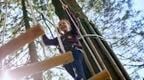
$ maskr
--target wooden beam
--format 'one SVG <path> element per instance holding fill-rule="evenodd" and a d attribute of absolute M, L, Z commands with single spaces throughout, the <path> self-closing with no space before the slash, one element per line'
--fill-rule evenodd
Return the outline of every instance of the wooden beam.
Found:
<path fill-rule="evenodd" d="M 63 64 L 67 64 L 73 61 L 73 57 L 71 52 L 69 52 L 71 51 L 67 52 L 58 56 L 53 57 L 47 60 L 45 60 L 41 62 L 33 63 L 26 66 L 24 66 L 17 68 L 13 70 L 8 71 L 8 72 L 12 77 L 13 78 L 17 78 L 15 79 L 18 80 L 23 77 L 26 76 L 28 76 L 32 74 L 47 70 L 53 67 Z M 14 80 L 16 80 L 14 79 L 12 79 Z"/>
<path fill-rule="evenodd" d="M 112 80 L 112 79 L 108 71 L 107 70 L 103 70 L 103 71 L 95 75 L 89 79 L 87 80 Z"/>
<path fill-rule="evenodd" d="M 30 43 L 31 42 L 41 35 L 44 34 L 44 31 L 42 30 L 40 25 L 39 24 L 34 26 L 26 32 L 20 35 L 16 38 L 13 39 L 6 44 L 1 47 L 0 48 L 0 60 L 1 60 L 9 54 L 14 52 L 21 48 L 22 47 L 27 43 Z"/>

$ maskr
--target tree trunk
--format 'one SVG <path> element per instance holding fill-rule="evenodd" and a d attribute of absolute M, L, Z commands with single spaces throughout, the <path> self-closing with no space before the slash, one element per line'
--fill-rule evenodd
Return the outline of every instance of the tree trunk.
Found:
<path fill-rule="evenodd" d="M 38 62 L 37 58 L 38 58 L 35 44 L 36 43 L 32 42 L 28 45 L 29 51 L 29 52 L 31 63 Z M 27 13 L 26 7 L 25 4 L 25 0 L 22 0 L 22 4 L 23 16 L 25 26 L 26 30 L 30 29 L 29 19 Z M 34 80 L 44 80 L 42 78 L 42 74 L 40 73 L 33 75 Z"/>
<path fill-rule="evenodd" d="M 95 58 L 98 59 L 97 52 L 100 57 L 101 57 L 102 61 L 102 63 L 103 61 L 105 66 L 104 68 L 101 62 L 101 60 L 98 60 L 99 63 L 102 69 L 106 68 L 110 73 L 112 77 L 113 80 L 130 80 L 130 77 L 129 76 L 118 59 L 112 50 L 109 46 L 106 41 L 104 41 L 98 37 L 86 37 L 85 39 L 91 49 L 94 54 Z M 75 11 L 76 17 L 77 15 L 80 19 L 81 25 L 82 23 L 82 27 L 81 30 L 82 34 L 95 34 L 101 36 L 102 36 L 101 34 L 93 23 L 89 21 L 88 20 L 87 16 L 82 12 L 82 10 L 76 1 L 77 0 L 63 0 L 74 13 Z M 52 0 L 52 4 L 53 4 L 55 8 L 55 12 L 60 19 L 67 18 L 65 19 L 69 19 L 66 13 L 63 9 L 61 4 L 59 0 Z M 94 63 L 94 60 L 90 54 L 90 53 L 87 48 L 83 41 L 81 39 L 80 41 L 82 44 L 83 48 L 85 51 L 87 56 L 90 61 L 95 72 L 96 73 L 97 73 L 101 70 L 97 68 L 99 67 Z M 82 29 L 83 27 L 84 29 L 83 31 Z M 92 44 L 89 43 L 92 42 Z"/>

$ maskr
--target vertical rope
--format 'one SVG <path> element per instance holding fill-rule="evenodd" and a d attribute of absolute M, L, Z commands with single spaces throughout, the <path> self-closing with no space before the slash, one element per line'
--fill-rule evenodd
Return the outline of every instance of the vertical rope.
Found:
<path fill-rule="evenodd" d="M 60 48 L 64 54 L 66 52 L 64 48 L 64 46 L 61 39 L 60 35 L 57 28 L 56 29 L 57 37 L 59 44 Z"/>
<path fill-rule="evenodd" d="M 95 62 L 100 70 L 101 72 L 102 70 L 102 69 L 100 65 L 97 60 L 96 60 L 94 55 L 89 46 L 88 45 L 88 44 L 84 38 L 77 25 L 72 18 L 68 11 L 66 9 L 66 11 L 69 16 L 71 20 L 75 26 L 79 34 L 87 48 L 91 54 Z"/>
<path fill-rule="evenodd" d="M 84 38 L 84 37 L 80 31 L 77 25 L 73 19 L 71 15 L 67 9 L 67 7 L 65 10 L 68 15 L 70 19 L 73 23 L 77 30 L 80 36 L 87 48 L 95 62 L 99 70 L 102 71 L 103 70 L 98 62 L 95 57 L 88 44 Z M 58 0 L 61 2 L 63 8 L 64 4 L 65 5 L 62 0 Z"/>
<path fill-rule="evenodd" d="M 57 37 L 59 44 L 60 48 L 64 54 L 66 52 L 64 48 L 64 46 L 61 39 L 60 35 L 57 28 L 56 29 Z M 64 4 L 61 0 L 59 1 L 63 4 Z"/>

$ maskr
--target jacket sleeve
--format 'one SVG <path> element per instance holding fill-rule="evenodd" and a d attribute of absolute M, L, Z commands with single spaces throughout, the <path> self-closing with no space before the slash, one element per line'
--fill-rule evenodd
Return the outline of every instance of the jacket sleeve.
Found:
<path fill-rule="evenodd" d="M 46 35 L 44 35 L 43 34 L 42 39 L 45 45 L 53 45 L 57 46 L 58 45 L 58 41 L 57 38 L 52 39 L 48 39 Z"/>
<path fill-rule="evenodd" d="M 78 32 L 75 26 L 72 24 L 71 26 L 72 30 L 71 31 L 73 35 L 78 35 Z"/>

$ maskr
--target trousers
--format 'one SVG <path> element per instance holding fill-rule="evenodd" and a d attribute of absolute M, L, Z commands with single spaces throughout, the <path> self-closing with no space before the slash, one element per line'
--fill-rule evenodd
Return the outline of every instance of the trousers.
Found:
<path fill-rule="evenodd" d="M 74 56 L 74 61 L 72 63 L 66 64 L 65 63 L 64 67 L 67 71 L 74 79 L 75 80 L 87 80 L 86 77 L 87 76 L 89 75 L 85 75 L 89 73 L 90 72 L 86 72 L 88 71 L 87 65 L 85 63 L 83 55 L 81 51 L 77 49 L 73 49 L 72 52 L 73 58 Z"/>

